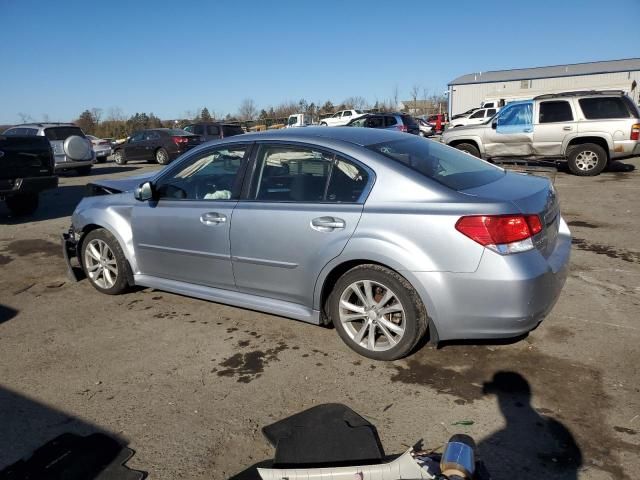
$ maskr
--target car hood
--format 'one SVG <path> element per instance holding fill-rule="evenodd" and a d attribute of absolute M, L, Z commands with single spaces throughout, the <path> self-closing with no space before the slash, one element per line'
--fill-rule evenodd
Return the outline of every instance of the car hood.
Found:
<path fill-rule="evenodd" d="M 154 171 L 119 179 L 112 179 L 98 180 L 90 183 L 93 185 L 106 188 L 112 193 L 116 193 L 132 191 L 138 186 L 146 181 L 153 179 L 159 170 Z"/>

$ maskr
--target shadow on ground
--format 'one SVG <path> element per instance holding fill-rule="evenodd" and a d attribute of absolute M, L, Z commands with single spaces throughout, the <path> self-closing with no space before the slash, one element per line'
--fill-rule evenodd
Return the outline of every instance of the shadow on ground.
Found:
<path fill-rule="evenodd" d="M 129 469 L 123 465 L 134 453 L 123 439 L 112 433 L 8 389 L 0 386 L 0 480 L 40 479 L 91 480 L 138 480 L 146 478 L 146 473 Z"/>

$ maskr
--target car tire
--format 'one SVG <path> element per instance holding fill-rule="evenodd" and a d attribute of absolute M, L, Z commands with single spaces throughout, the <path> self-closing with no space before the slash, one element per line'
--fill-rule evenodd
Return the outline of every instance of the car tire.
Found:
<path fill-rule="evenodd" d="M 600 146 L 596 144 L 587 143 L 585 144 L 577 145 L 569 148 L 567 155 L 568 166 L 570 171 L 577 176 L 595 176 L 600 174 L 606 167 L 608 163 L 608 159 L 606 151 Z"/>
<path fill-rule="evenodd" d="M 426 137 L 426 135 L 423 131 L 419 131 L 418 135 L 422 137 Z"/>
<path fill-rule="evenodd" d="M 92 167 L 91 165 L 89 166 L 85 166 L 76 168 L 76 172 L 80 175 L 84 176 L 92 174 L 91 173 Z"/>
<path fill-rule="evenodd" d="M 129 266 L 123 251 L 117 239 L 107 230 L 100 228 L 91 231 L 83 238 L 81 248 L 81 263 L 85 274 L 94 288 L 102 293 L 113 295 L 125 292 L 129 286 L 128 282 Z"/>
<path fill-rule="evenodd" d="M 113 159 L 114 157 L 114 162 L 119 165 L 123 165 L 127 164 L 127 161 L 126 156 L 124 150 L 120 149 L 114 152 Z"/>
<path fill-rule="evenodd" d="M 478 158 L 482 157 L 481 156 L 480 153 L 478 149 L 475 145 L 467 143 L 462 143 L 455 145 L 455 148 L 464 152 L 472 155 Z"/>
<path fill-rule="evenodd" d="M 155 159 L 158 164 L 162 165 L 166 165 L 171 162 L 170 161 L 169 155 L 167 151 L 163 148 L 160 148 L 156 150 L 155 155 Z"/>
<path fill-rule="evenodd" d="M 379 265 L 365 264 L 353 268 L 339 278 L 328 298 L 325 310 L 343 341 L 356 352 L 371 359 L 389 361 L 401 358 L 409 354 L 426 333 L 428 328 L 427 312 L 418 294 L 408 281 L 396 272 Z M 344 308 L 344 304 L 351 305 L 354 309 Z M 384 313 L 385 308 L 394 310 Z M 369 296 L 366 287 L 368 281 L 369 287 Z M 361 294 L 355 293 L 357 288 Z"/>
<path fill-rule="evenodd" d="M 6 204 L 11 213 L 15 216 L 25 216 L 33 214 L 39 206 L 39 195 L 36 193 L 25 193 L 10 196 L 6 198 Z"/>
<path fill-rule="evenodd" d="M 325 127 L 329 125 L 325 122 L 322 122 L 321 121 L 320 126 L 325 126 Z"/>

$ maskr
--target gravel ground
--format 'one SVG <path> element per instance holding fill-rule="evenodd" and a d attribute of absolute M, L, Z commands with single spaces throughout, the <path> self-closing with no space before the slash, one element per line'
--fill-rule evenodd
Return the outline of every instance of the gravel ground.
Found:
<path fill-rule="evenodd" d="M 63 432 L 103 432 L 127 444 L 136 452 L 127 466 L 149 472 L 151 478 L 254 479 L 252 465 L 268 460 L 274 453 L 259 431 L 263 426 L 317 404 L 335 401 L 349 406 L 377 425 L 386 453 L 399 453 L 422 438 L 426 448 L 437 448 L 455 432 L 468 433 L 478 440 L 480 453 L 496 479 L 632 479 L 640 469 L 640 379 L 638 363 L 640 334 L 640 171 L 606 173 L 594 178 L 579 178 L 559 172 L 555 181 L 564 214 L 575 236 L 570 275 L 558 304 L 542 325 L 525 339 L 495 344 L 459 343 L 423 348 L 405 360 L 389 363 L 373 362 L 354 354 L 341 342 L 335 331 L 286 319 L 148 289 L 114 297 L 101 295 L 86 282 L 72 283 L 66 277 L 58 239 L 87 182 L 94 178 L 121 177 L 158 167 L 144 164 L 98 164 L 90 177 L 62 176 L 59 189 L 45 193 L 38 213 L 27 221 L 13 220 L 1 205 L 0 209 L 0 470 Z M 640 166 L 637 158 L 624 163 Z"/>

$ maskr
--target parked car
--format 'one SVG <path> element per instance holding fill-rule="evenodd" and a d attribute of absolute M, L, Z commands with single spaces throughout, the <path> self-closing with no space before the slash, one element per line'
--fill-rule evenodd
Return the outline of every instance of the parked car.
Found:
<path fill-rule="evenodd" d="M 145 160 L 150 162 L 154 161 L 162 165 L 166 165 L 188 150 L 201 143 L 201 137 L 180 129 L 158 128 L 143 130 L 134 133 L 123 143 L 116 145 L 113 153 L 115 162 L 121 166 L 132 160 Z"/>
<path fill-rule="evenodd" d="M 448 114 L 435 114 L 431 115 L 427 118 L 427 122 L 434 128 L 435 133 L 442 133 L 449 124 Z"/>
<path fill-rule="evenodd" d="M 45 137 L 36 135 L 26 136 L 11 135 L 7 136 L 1 135 L 0 140 L 0 200 L 4 200 L 12 214 L 18 216 L 31 214 L 37 209 L 39 202 L 39 194 L 42 190 L 57 188 L 58 180 L 54 173 L 54 158 L 50 143 Z"/>
<path fill-rule="evenodd" d="M 451 119 L 452 121 L 459 118 L 465 117 L 473 113 L 479 109 L 479 107 L 474 107 L 476 108 L 472 108 L 462 113 L 457 114 L 452 116 Z"/>
<path fill-rule="evenodd" d="M 72 227 L 65 237 L 65 256 L 79 260 L 91 284 L 100 292 L 118 295 L 134 284 L 298 319 L 315 324 L 333 324 L 344 341 L 357 352 L 373 359 L 392 360 L 408 354 L 428 331 L 430 341 L 518 336 L 536 327 L 553 306 L 566 279 L 571 244 L 570 232 L 561 216 L 555 191 L 547 178 L 510 172 L 434 141 L 382 129 L 306 127 L 241 135 L 195 148 L 173 164 L 145 179 L 98 180 L 94 185 L 96 195 L 83 198 L 72 215 Z"/>
<path fill-rule="evenodd" d="M 351 109 L 349 110 L 343 110 L 333 114 L 329 117 L 322 118 L 320 121 L 320 126 L 343 126 L 347 125 L 350 121 L 361 116 L 365 114 L 365 112 L 361 110 Z"/>
<path fill-rule="evenodd" d="M 90 173 L 92 166 L 95 162 L 96 158 L 91 142 L 80 128 L 70 123 L 33 123 L 15 126 L 6 130 L 3 135 L 10 136 L 16 135 L 39 136 L 44 136 L 49 140 L 54 154 L 56 172 L 64 171 L 74 169 L 81 175 L 86 175 Z"/>
<path fill-rule="evenodd" d="M 304 127 L 312 125 L 312 119 L 310 115 L 302 113 L 294 114 L 289 116 L 285 128 L 293 128 Z"/>
<path fill-rule="evenodd" d="M 460 117 L 452 121 L 451 124 L 452 128 L 460 127 L 462 126 L 480 124 L 486 122 L 491 118 L 497 113 L 498 109 L 494 108 L 480 108 L 475 111 L 469 115 L 464 117 Z"/>
<path fill-rule="evenodd" d="M 85 135 L 91 141 L 94 151 L 96 155 L 96 162 L 101 163 L 106 162 L 107 158 L 111 155 L 112 151 L 111 143 L 110 139 L 101 139 L 96 137 L 92 135 Z"/>
<path fill-rule="evenodd" d="M 633 101 L 621 91 L 587 92 L 582 91 L 538 96 L 532 100 L 511 103 L 504 107 L 492 121 L 482 125 L 465 127 L 446 131 L 442 138 L 443 142 L 478 157 L 488 159 L 513 158 L 550 159 L 566 161 L 572 173 L 582 176 L 598 175 L 611 161 L 640 155 L 640 114 Z"/>
<path fill-rule="evenodd" d="M 409 115 L 400 113 L 376 113 L 374 114 L 366 114 L 355 119 L 349 122 L 346 126 L 353 127 L 361 127 L 396 130 L 417 135 L 420 133 L 419 126 L 415 119 Z"/>
<path fill-rule="evenodd" d="M 206 141 L 215 140 L 245 133 L 241 126 L 236 124 L 232 124 L 215 122 L 204 122 L 200 123 L 195 123 L 186 126 L 183 130 L 189 133 L 200 136 L 203 142 Z"/>
<path fill-rule="evenodd" d="M 416 120 L 417 123 L 419 127 L 419 135 L 423 137 L 429 137 L 434 135 L 435 133 L 435 127 L 427 122 L 427 120 L 421 118 Z"/>

